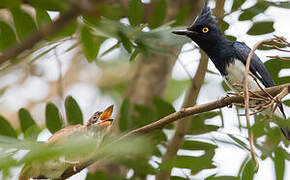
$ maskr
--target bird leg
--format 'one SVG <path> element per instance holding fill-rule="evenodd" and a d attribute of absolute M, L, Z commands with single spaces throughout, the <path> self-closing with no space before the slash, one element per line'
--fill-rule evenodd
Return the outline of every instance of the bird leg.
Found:
<path fill-rule="evenodd" d="M 72 161 L 64 160 L 65 163 L 71 165 L 73 165 L 73 171 L 76 172 L 77 172 L 77 165 L 81 162 L 77 160 L 76 161 Z"/>

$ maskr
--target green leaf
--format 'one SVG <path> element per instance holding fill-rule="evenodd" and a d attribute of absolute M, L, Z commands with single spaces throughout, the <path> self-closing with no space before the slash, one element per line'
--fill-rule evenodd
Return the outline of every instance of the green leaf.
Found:
<path fill-rule="evenodd" d="M 170 180 L 188 180 L 188 178 L 186 178 L 178 176 L 170 176 Z"/>
<path fill-rule="evenodd" d="M 286 104 L 285 105 L 290 107 L 290 100 L 286 100 L 282 102 L 284 103 L 282 104 Z"/>
<path fill-rule="evenodd" d="M 130 112 L 130 102 L 128 98 L 125 98 L 121 106 L 120 113 L 120 123 L 119 127 L 121 132 L 127 131 L 129 129 L 131 121 Z"/>
<path fill-rule="evenodd" d="M 40 133 L 40 130 L 38 126 L 37 125 L 33 125 L 29 127 L 29 129 L 28 127 L 24 133 L 24 139 L 34 141 L 36 141 L 39 133 Z"/>
<path fill-rule="evenodd" d="M 240 178 L 239 177 L 231 176 L 217 176 L 213 175 L 209 177 L 204 180 L 240 180 Z"/>
<path fill-rule="evenodd" d="M 165 0 L 158 0 L 153 12 L 150 22 L 149 21 L 149 26 L 153 29 L 158 27 L 163 24 L 164 19 L 165 20 L 167 12 L 167 1 Z"/>
<path fill-rule="evenodd" d="M 134 49 L 134 50 L 131 54 L 129 60 L 130 62 L 134 60 L 137 56 L 139 53 L 140 52 L 136 49 Z"/>
<path fill-rule="evenodd" d="M 282 61 L 277 59 L 273 59 L 269 60 L 264 63 L 267 69 L 268 69 L 271 76 L 276 84 L 279 85 L 283 84 L 288 83 L 290 82 L 290 76 L 288 76 L 280 77 L 279 74 L 282 69 L 285 69 L 290 68 L 290 63 L 286 61 Z"/>
<path fill-rule="evenodd" d="M 167 102 L 162 99 L 155 97 L 154 99 L 153 97 L 153 102 L 156 108 L 156 113 L 157 117 L 155 118 L 160 119 L 172 113 L 176 112 L 174 106 L 173 108 L 172 104 Z"/>
<path fill-rule="evenodd" d="M 26 12 L 19 8 L 14 8 L 10 10 L 13 16 L 13 20 L 16 30 L 18 36 L 20 40 L 22 40 L 30 34 L 36 30 L 36 26 L 32 17 Z"/>
<path fill-rule="evenodd" d="M 0 3 L 0 8 L 12 8 L 19 7 L 21 3 L 21 0 L 1 0 Z"/>
<path fill-rule="evenodd" d="M 192 119 L 193 122 L 192 122 L 188 132 L 190 134 L 195 134 L 193 135 L 207 133 L 212 131 L 216 131 L 219 127 L 214 125 L 209 125 L 205 124 L 205 120 L 210 119 L 220 114 L 219 112 L 207 112 L 197 115 L 193 116 Z"/>
<path fill-rule="evenodd" d="M 98 37 L 94 35 L 91 31 L 89 27 L 85 26 L 81 29 L 81 40 L 83 47 L 83 51 L 86 57 L 89 61 L 95 60 L 97 56 L 99 51 L 100 44 L 98 44 L 98 40 L 97 39 Z"/>
<path fill-rule="evenodd" d="M 185 22 L 190 13 L 191 7 L 187 5 L 188 6 L 186 6 L 179 10 L 179 11 L 175 19 L 175 21 L 173 25 L 171 26 L 179 26 L 185 24 Z"/>
<path fill-rule="evenodd" d="M 261 115 L 256 115 L 255 117 L 255 121 L 256 123 L 251 127 L 253 131 L 254 137 L 254 139 L 256 139 L 260 137 L 261 137 L 266 134 L 267 130 L 267 127 L 269 130 L 270 126 L 269 128 L 269 123 L 260 123 L 262 119 L 263 118 L 265 118 Z"/>
<path fill-rule="evenodd" d="M 237 38 L 233 36 L 227 35 L 225 35 L 226 38 L 231 41 L 236 41 Z"/>
<path fill-rule="evenodd" d="M 242 172 L 241 177 L 242 180 L 248 180 L 253 179 L 255 173 L 254 170 L 254 165 L 253 160 L 249 160 L 245 166 Z"/>
<path fill-rule="evenodd" d="M 72 22 L 67 26 L 64 28 L 58 33 L 57 33 L 50 38 L 56 39 L 59 39 L 64 38 L 70 36 L 72 36 L 76 31 L 78 27 L 78 25 L 77 21 L 74 21 Z"/>
<path fill-rule="evenodd" d="M 190 84 L 190 80 L 178 80 L 170 79 L 168 87 L 165 93 L 165 98 L 167 101 L 172 103 L 173 102 L 179 97 L 180 97 L 182 93 L 184 93 L 187 88 L 188 88 Z"/>
<path fill-rule="evenodd" d="M 263 2 L 265 3 L 269 6 L 271 6 L 269 5 L 274 6 L 282 8 L 286 8 L 289 9 L 290 7 L 290 3 L 286 1 L 284 2 Z"/>
<path fill-rule="evenodd" d="M 17 160 L 13 158 L 12 154 L 10 153 L 6 153 L 0 152 L 1 153 L 0 156 L 1 154 L 0 159 L 0 168 L 2 172 L 3 173 L 2 169 L 3 171 L 6 167 L 7 168 L 14 166 L 17 166 Z M 10 176 L 6 179 L 10 179 L 12 177 Z M 3 175 L 2 178 L 4 179 L 6 178 L 3 178 Z"/>
<path fill-rule="evenodd" d="M 63 11 L 68 9 L 69 7 L 68 3 L 64 2 L 66 1 L 60 0 L 29 0 L 29 4 L 30 3 L 35 7 L 39 9 L 41 9 L 51 11 Z"/>
<path fill-rule="evenodd" d="M 268 152 L 269 153 L 273 152 L 274 151 L 275 151 L 279 144 L 281 140 L 281 135 L 280 128 L 278 127 L 274 127 L 270 129 L 269 130 L 267 133 L 266 140 L 263 144 L 263 146 L 261 147 L 263 150 Z"/>
<path fill-rule="evenodd" d="M 40 9 L 36 9 L 36 19 L 38 27 L 42 27 L 48 24 L 51 24 L 52 22 L 52 21 L 48 13 L 44 10 Z"/>
<path fill-rule="evenodd" d="M 19 119 L 22 132 L 24 132 L 31 126 L 36 125 L 36 124 L 31 115 L 26 109 L 22 108 L 18 111 L 18 115 Z"/>
<path fill-rule="evenodd" d="M 82 112 L 78 104 L 75 99 L 71 96 L 67 96 L 65 100 L 65 108 L 67 120 L 70 125 L 83 124 L 83 117 Z"/>
<path fill-rule="evenodd" d="M 247 150 L 250 151 L 250 149 L 248 147 L 246 143 L 245 143 L 241 140 L 237 138 L 230 134 L 228 134 L 228 136 L 242 147 Z"/>
<path fill-rule="evenodd" d="M 228 85 L 227 85 L 225 81 L 222 81 L 222 86 L 225 91 L 230 91 L 231 90 Z"/>
<path fill-rule="evenodd" d="M 131 0 L 129 4 L 128 11 L 128 18 L 131 25 L 136 26 L 140 24 L 142 20 L 143 16 L 143 4 L 141 0 Z"/>
<path fill-rule="evenodd" d="M 195 141 L 187 140 L 184 142 L 183 149 L 190 150 L 211 150 L 217 148 L 217 146 L 209 143 L 199 141 Z"/>
<path fill-rule="evenodd" d="M 243 11 L 243 13 L 239 16 L 239 20 L 241 21 L 248 20 L 252 20 L 252 18 L 259 14 L 264 12 L 268 7 L 269 6 L 264 3 L 258 3 L 253 7 L 249 8 Z"/>
<path fill-rule="evenodd" d="M 139 157 L 140 158 L 129 159 L 121 158 L 117 160 L 118 163 L 125 166 L 125 167 L 132 168 L 136 174 L 143 177 L 149 174 L 154 174 L 156 173 L 156 169 L 151 166 L 148 162 L 148 160 L 147 158 L 143 158 Z"/>
<path fill-rule="evenodd" d="M 227 22 L 223 21 L 222 21 L 220 25 L 221 32 L 224 33 L 224 31 L 228 29 L 229 28 L 229 24 Z"/>
<path fill-rule="evenodd" d="M 215 165 L 214 167 L 212 159 L 214 156 L 214 150 L 209 150 L 211 151 L 206 151 L 204 155 L 195 157 L 193 156 L 177 156 L 177 159 L 173 162 L 174 167 L 182 168 L 186 168 L 191 169 L 191 171 L 192 175 L 196 174 L 201 171 L 205 169 L 215 168 Z"/>
<path fill-rule="evenodd" d="M 274 30 L 273 26 L 274 22 L 272 21 L 263 21 L 261 22 L 255 22 L 252 27 L 248 30 L 247 34 L 252 35 L 260 35 L 269 33 L 274 32 Z"/>
<path fill-rule="evenodd" d="M 285 162 L 285 158 L 283 149 L 280 147 L 278 147 L 274 153 L 275 154 L 274 161 L 275 168 L 276 180 L 283 180 L 284 178 Z"/>
<path fill-rule="evenodd" d="M 163 131 L 159 130 L 158 130 L 156 131 L 155 131 L 151 133 L 150 133 L 149 137 L 150 135 L 151 139 L 155 141 L 155 144 L 160 144 L 161 142 L 165 142 L 167 141 L 167 137 L 165 133 Z"/>
<path fill-rule="evenodd" d="M 13 30 L 6 22 L 2 21 L 0 21 L 0 51 L 4 50 L 5 49 L 10 47 L 17 42 L 16 37 L 16 36 Z"/>
<path fill-rule="evenodd" d="M 121 42 L 122 42 L 123 47 L 124 47 L 129 54 L 130 52 L 131 54 L 132 50 L 133 45 L 128 37 L 121 31 L 119 31 L 118 34 L 119 37 Z"/>
<path fill-rule="evenodd" d="M 118 4 L 117 3 L 114 5 L 108 5 L 100 3 L 97 4 L 99 5 L 95 8 L 97 9 L 96 12 L 98 12 L 104 17 L 108 19 L 117 21 L 121 19 L 120 18 L 124 15 L 122 7 Z"/>
<path fill-rule="evenodd" d="M 134 106 L 134 110 L 136 113 L 136 115 L 133 120 L 133 125 L 138 127 L 141 127 L 150 123 L 156 120 L 157 120 L 155 111 L 150 107 L 138 104 Z"/>
<path fill-rule="evenodd" d="M 105 51 L 100 55 L 101 57 L 107 54 L 108 54 L 114 50 L 120 47 L 121 42 L 119 41 L 111 47 Z"/>
<path fill-rule="evenodd" d="M 240 8 L 241 8 L 242 4 L 243 5 L 246 0 L 235 0 L 234 2 L 233 0 L 232 11 L 231 9 L 232 12 Z"/>
<path fill-rule="evenodd" d="M 46 126 L 48 129 L 52 134 L 56 132 L 62 128 L 62 118 L 59 112 L 57 107 L 52 103 L 48 103 L 46 106 L 45 110 L 45 114 Z"/>
<path fill-rule="evenodd" d="M 15 137 L 17 137 L 17 133 L 16 132 L 10 124 L 4 117 L 0 115 L 0 135 Z"/>
<path fill-rule="evenodd" d="M 89 173 L 88 172 L 85 180 L 99 180 L 97 179 L 107 180 L 107 178 L 106 174 L 102 171 L 97 171 L 93 174 Z"/>

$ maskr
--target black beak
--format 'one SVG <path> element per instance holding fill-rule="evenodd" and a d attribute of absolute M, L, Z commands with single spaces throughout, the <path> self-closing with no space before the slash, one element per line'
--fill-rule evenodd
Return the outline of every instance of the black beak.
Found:
<path fill-rule="evenodd" d="M 184 30 L 176 30 L 171 32 L 178 35 L 185 35 L 186 36 L 190 34 L 195 34 L 195 32 L 194 31 Z"/>

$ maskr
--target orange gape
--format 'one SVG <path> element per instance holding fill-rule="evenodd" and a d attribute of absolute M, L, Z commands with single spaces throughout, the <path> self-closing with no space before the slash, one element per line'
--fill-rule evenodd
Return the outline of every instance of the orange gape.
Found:
<path fill-rule="evenodd" d="M 106 126 L 106 128 L 111 125 L 111 121 L 107 121 L 103 123 L 102 123 L 105 128 Z"/>
<path fill-rule="evenodd" d="M 101 115 L 99 119 L 100 122 L 103 122 L 101 123 L 104 127 L 108 127 L 110 126 L 112 122 L 110 121 L 105 121 L 111 118 L 112 113 L 113 109 L 113 105 L 112 105 L 108 107 Z"/>
<path fill-rule="evenodd" d="M 112 105 L 108 107 L 101 115 L 99 119 L 100 121 L 110 119 L 110 118 L 112 114 L 113 109 L 113 105 Z"/>

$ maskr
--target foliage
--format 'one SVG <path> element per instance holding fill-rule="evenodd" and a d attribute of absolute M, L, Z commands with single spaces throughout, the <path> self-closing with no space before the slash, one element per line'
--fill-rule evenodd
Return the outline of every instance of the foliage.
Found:
<path fill-rule="evenodd" d="M 141 55 L 150 61 L 153 56 L 157 54 L 163 57 L 176 56 L 172 50 L 190 42 L 187 38 L 178 37 L 171 34 L 173 30 L 184 27 L 191 12 L 191 3 L 177 9 L 173 19 L 167 19 L 171 7 L 169 1 L 163 0 L 151 0 L 149 4 L 139 0 L 128 0 L 128 6 L 124 7 L 119 1 L 113 4 L 107 4 L 105 0 L 98 2 L 94 12 L 84 13 L 55 35 L 48 37 L 33 48 L 24 52 L 14 60 L 10 61 L 0 68 L 4 71 L 18 64 L 24 64 L 33 69 L 35 64 L 40 62 L 43 57 L 49 57 L 62 44 L 68 41 L 73 42 L 63 53 L 75 51 L 79 54 L 83 54 L 90 66 L 97 66 L 105 72 L 110 67 L 117 66 L 116 71 L 121 74 L 123 70 L 120 64 L 125 63 L 132 67 Z M 131 138 L 119 142 L 117 137 L 108 138 L 96 153 L 97 158 L 107 157 L 113 162 L 131 169 L 134 174 L 129 179 L 138 179 L 155 174 L 162 168 L 174 167 L 179 170 L 186 169 L 190 171 L 189 177 L 173 174 L 170 179 L 189 179 L 203 171 L 217 169 L 219 165 L 215 161 L 216 150 L 224 144 L 237 148 L 249 153 L 248 142 L 245 138 L 231 134 L 226 134 L 227 140 L 216 138 L 213 132 L 218 132 L 224 128 L 211 122 L 223 122 L 223 111 L 212 111 L 192 116 L 192 123 L 186 136 L 185 141 L 176 158 L 172 163 L 160 165 L 160 160 L 168 144 L 170 135 L 174 132 L 174 123 L 170 124 L 164 128 L 150 133 L 144 138 Z M 53 134 L 68 124 L 69 125 L 84 124 L 83 110 L 79 104 L 73 96 L 66 96 L 64 104 L 66 119 L 62 114 L 62 108 L 51 102 L 45 102 L 45 126 L 40 125 L 32 115 L 32 110 L 25 107 L 18 110 L 19 128 L 11 124 L 8 117 L 0 116 L 0 168 L 3 179 L 10 176 L 10 168 L 17 167 L 38 159 L 48 159 L 68 153 L 78 153 L 92 147 L 94 140 L 85 140 L 80 137 L 60 146 L 53 146 L 48 148 L 36 141 L 42 130 L 47 129 Z M 56 13 L 61 15 L 73 6 L 68 1 L 56 0 L 34 0 L 24 1 L 0 0 L 0 8 L 9 11 L 10 20 L 0 18 L 0 48 L 1 52 L 24 40 L 38 30 L 44 28 L 55 20 L 50 14 Z M 190 80 L 177 80 L 170 77 L 164 98 L 153 98 L 151 106 L 132 104 L 123 91 L 129 86 L 128 77 L 115 83 L 107 81 L 105 85 L 99 85 L 103 93 L 121 99 L 119 118 L 119 128 L 122 133 L 147 125 L 175 112 L 174 103 L 186 90 L 190 84 Z M 255 146 L 258 150 L 261 163 L 269 157 L 273 162 L 277 179 L 283 179 L 285 172 L 285 161 L 290 158 L 287 149 L 290 144 L 281 137 L 279 128 L 270 126 L 268 122 L 261 123 L 262 116 L 258 114 L 252 127 L 255 137 Z M 289 8 L 289 2 L 259 1 L 250 7 L 244 8 L 246 0 L 234 1 L 228 16 L 238 12 L 240 21 L 248 21 L 253 23 L 246 34 L 251 36 L 262 35 L 274 32 L 274 22 L 270 20 L 264 21 L 255 21 L 254 18 L 264 12 L 271 6 L 282 8 Z M 290 68 L 290 64 L 276 59 L 269 59 L 265 64 L 277 85 L 290 82 L 290 76 L 280 76 L 280 71 Z M 201 178 L 210 180 L 219 179 L 251 179 L 255 177 L 252 160 L 248 160 L 241 164 L 240 173 L 232 176 L 219 176 L 213 173 Z M 105 179 L 111 175 L 98 170 L 95 174 L 88 174 L 86 179 Z M 120 51 L 116 59 L 117 63 L 108 61 L 99 61 L 114 51 Z M 223 33 L 233 25 L 222 19 L 221 28 Z M 22 150 L 28 150 L 31 152 L 18 159 L 14 157 Z M 112 39 L 116 42 L 104 50 L 104 45 Z M 115 175 L 114 179 L 128 179 L 127 176 Z M 284 104 L 290 108 L 290 100 L 285 100 Z M 229 39 L 235 40 L 237 37 L 226 34 Z M 37 76 L 37 71 L 31 70 L 31 74 Z M 241 131 L 248 129 L 240 125 Z M 24 4 L 30 8 L 23 8 Z M 264 51 L 268 48 L 259 48 Z M 223 82 L 223 88 L 227 88 Z M 151 8 L 149 13 L 147 7 Z M 1 88 L 1 97 L 3 93 Z"/>

